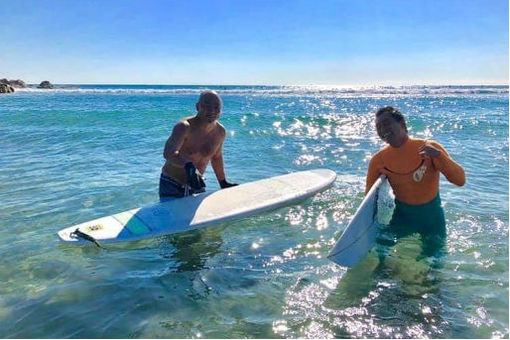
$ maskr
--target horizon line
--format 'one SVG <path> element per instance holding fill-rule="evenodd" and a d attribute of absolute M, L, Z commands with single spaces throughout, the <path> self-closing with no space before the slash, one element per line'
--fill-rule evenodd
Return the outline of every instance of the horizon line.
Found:
<path fill-rule="evenodd" d="M 445 83 L 443 84 L 439 83 L 393 84 L 361 84 L 351 85 L 329 84 L 231 84 L 194 83 L 51 83 L 54 85 L 125 85 L 134 86 L 145 85 L 168 86 L 271 86 L 294 87 L 339 87 L 343 88 L 364 87 L 398 87 L 421 86 L 491 86 L 506 87 L 510 86 L 510 83 Z M 26 83 L 26 85 L 38 85 L 41 83 Z M 19 79 L 8 79 L 11 80 L 21 80 Z"/>

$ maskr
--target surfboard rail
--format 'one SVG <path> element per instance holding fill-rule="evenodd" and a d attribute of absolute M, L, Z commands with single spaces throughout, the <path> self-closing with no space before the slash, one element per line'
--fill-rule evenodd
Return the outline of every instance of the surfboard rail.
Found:
<path fill-rule="evenodd" d="M 372 186 L 367 194 L 359 206 L 350 222 L 327 256 L 328 259 L 342 266 L 351 267 L 357 264 L 375 244 L 376 237 L 378 229 L 377 216 L 377 204 L 380 188 L 387 180 L 386 175 L 381 175 Z"/>
<path fill-rule="evenodd" d="M 62 241 L 76 244 L 88 242 L 72 234 L 77 229 L 102 243 L 131 241 L 149 238 L 197 229 L 238 219 L 299 202 L 329 187 L 336 178 L 336 173 L 328 169 L 314 169 L 277 176 L 243 184 L 225 189 L 170 200 L 108 216 L 93 220 L 60 230 L 57 234 Z"/>

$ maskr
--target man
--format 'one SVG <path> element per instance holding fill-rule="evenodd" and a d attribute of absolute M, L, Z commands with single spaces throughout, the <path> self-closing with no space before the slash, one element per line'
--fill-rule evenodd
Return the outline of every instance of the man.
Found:
<path fill-rule="evenodd" d="M 451 183 L 461 186 L 465 184 L 465 174 L 462 167 L 450 158 L 446 150 L 437 142 L 409 137 L 404 116 L 395 108 L 389 106 L 379 109 L 376 113 L 376 127 L 379 137 L 388 144 L 374 155 L 370 161 L 366 181 L 366 194 L 381 174 L 386 175 L 395 195 L 395 207 L 390 224 L 390 230 L 399 238 L 414 233 L 420 233 L 423 243 L 423 252 L 425 256 L 433 256 L 444 242 L 446 234 L 445 221 L 439 193 L 439 174 L 442 173 Z"/>
<path fill-rule="evenodd" d="M 202 175 L 210 161 L 221 188 L 226 188 L 237 185 L 226 180 L 222 151 L 223 144 L 226 134 L 225 128 L 217 121 L 220 116 L 222 106 L 222 102 L 218 94 L 214 91 L 202 91 L 196 106 L 197 112 L 195 116 L 185 118 L 179 121 L 174 127 L 172 133 L 166 142 L 163 154 L 165 161 L 160 178 L 159 193 L 161 199 L 168 197 L 181 197 L 204 191 L 205 185 Z"/>

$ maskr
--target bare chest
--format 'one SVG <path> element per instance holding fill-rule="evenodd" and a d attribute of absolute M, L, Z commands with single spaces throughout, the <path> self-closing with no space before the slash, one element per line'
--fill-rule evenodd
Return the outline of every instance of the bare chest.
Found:
<path fill-rule="evenodd" d="M 417 151 L 415 154 L 400 154 L 386 155 L 382 157 L 383 164 L 385 168 L 391 171 L 396 173 L 403 174 L 409 173 L 415 170 L 422 165 L 423 161 L 422 156 L 421 158 Z"/>
<path fill-rule="evenodd" d="M 217 150 L 221 141 L 218 137 L 212 134 L 195 133 L 197 134 L 190 134 L 186 139 L 181 149 L 181 152 L 192 159 L 196 157 L 201 158 L 208 158 L 212 157 Z"/>

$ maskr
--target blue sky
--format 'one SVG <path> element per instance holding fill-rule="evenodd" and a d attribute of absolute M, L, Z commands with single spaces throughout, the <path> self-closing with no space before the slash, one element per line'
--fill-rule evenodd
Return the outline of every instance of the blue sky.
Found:
<path fill-rule="evenodd" d="M 509 67 L 508 20 L 508 0 L 415 0 L 409 1 L 345 0 L 281 1 L 277 0 L 185 1 L 119 1 L 39 1 L 5 0 L 0 2 L 0 11 L 2 19 L 0 78 L 19 78 L 31 83 L 49 80 L 54 83 L 190 84 L 225 84 L 370 85 L 449 84 L 508 84 Z"/>

